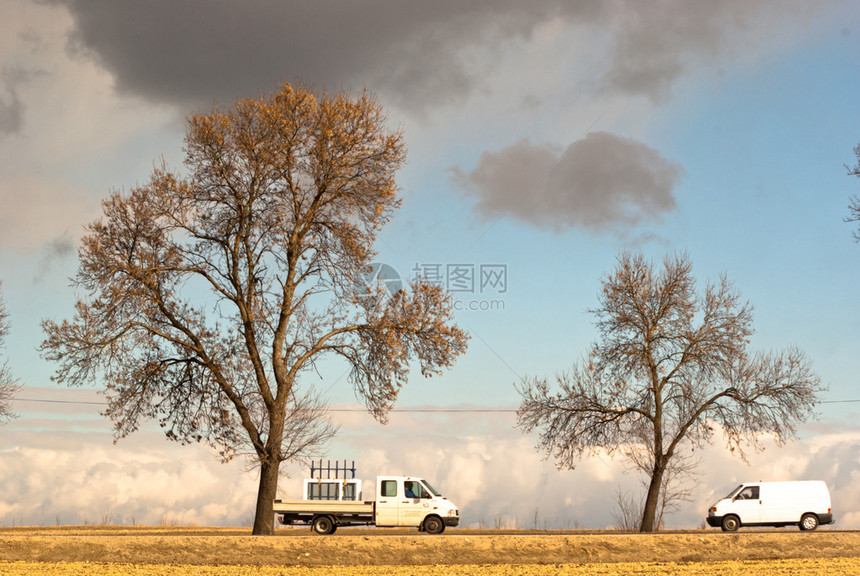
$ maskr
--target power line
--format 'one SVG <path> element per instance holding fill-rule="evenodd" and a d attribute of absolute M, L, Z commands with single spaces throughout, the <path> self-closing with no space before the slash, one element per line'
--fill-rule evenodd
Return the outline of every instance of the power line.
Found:
<path fill-rule="evenodd" d="M 393 408 L 390 412 L 407 413 L 515 413 L 518 409 L 492 408 Z M 47 403 L 57 404 L 80 405 L 107 406 L 106 402 L 63 400 L 40 399 L 28 398 L 16 398 L 15 401 L 22 402 Z M 368 411 L 364 408 L 329 408 L 328 412 L 347 413 L 353 412 L 358 413 Z"/>
<path fill-rule="evenodd" d="M 440 407 L 438 408 L 392 408 L 390 412 L 405 413 L 514 413 L 518 410 L 514 408 L 497 408 L 487 407 L 465 408 L 448 408 Z M 107 402 L 64 400 L 49 399 L 17 398 L 14 401 L 21 402 L 48 403 L 55 404 L 78 405 L 107 406 Z M 367 412 L 366 408 L 360 408 L 329 408 L 328 412 L 345 413 L 352 413 Z M 837 404 L 860 403 L 860 399 L 846 399 L 844 400 L 825 400 L 818 402 L 821 404 Z"/>
<path fill-rule="evenodd" d="M 409 413 L 515 413 L 518 409 L 490 408 L 393 408 L 390 412 Z M 327 410 L 330 412 L 366 412 L 367 410 L 363 408 L 347 408 L 341 409 L 333 408 Z"/>
<path fill-rule="evenodd" d="M 86 405 L 104 406 L 107 404 L 104 402 L 80 401 L 68 400 L 37 399 L 27 398 L 15 398 L 14 400 L 17 402 L 25 402 L 46 403 L 63 404 Z"/>

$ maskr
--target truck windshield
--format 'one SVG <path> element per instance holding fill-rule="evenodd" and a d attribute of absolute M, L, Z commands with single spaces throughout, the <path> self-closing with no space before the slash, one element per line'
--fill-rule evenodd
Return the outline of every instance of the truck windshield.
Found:
<path fill-rule="evenodd" d="M 441 494 L 426 481 L 426 480 L 423 479 L 420 481 L 432 496 L 441 497 Z"/>

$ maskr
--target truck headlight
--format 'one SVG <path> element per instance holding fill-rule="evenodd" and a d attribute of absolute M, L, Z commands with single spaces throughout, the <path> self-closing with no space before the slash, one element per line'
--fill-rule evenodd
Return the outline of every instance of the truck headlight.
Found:
<path fill-rule="evenodd" d="M 454 517 L 458 516 L 458 510 L 454 509 L 448 511 L 448 516 L 450 517 Z"/>

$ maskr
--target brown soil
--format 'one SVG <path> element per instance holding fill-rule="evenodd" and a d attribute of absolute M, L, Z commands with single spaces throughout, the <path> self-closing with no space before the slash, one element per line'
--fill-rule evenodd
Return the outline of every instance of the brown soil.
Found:
<path fill-rule="evenodd" d="M 314 566 L 335 565 L 346 566 L 506 564 L 575 564 L 637 562 L 706 562 L 796 559 L 854 558 L 860 556 L 860 533 L 822 530 L 812 533 L 796 531 L 745 531 L 729 534 L 713 531 L 672 532 L 648 535 L 623 533 L 536 532 L 500 533 L 493 531 L 449 530 L 439 537 L 401 531 L 342 529 L 332 536 L 314 536 L 306 529 L 279 530 L 274 537 L 252 537 L 247 530 L 208 528 L 172 528 L 168 527 L 32 528 L 0 528 L 0 562 L 86 562 L 138 564 Z"/>

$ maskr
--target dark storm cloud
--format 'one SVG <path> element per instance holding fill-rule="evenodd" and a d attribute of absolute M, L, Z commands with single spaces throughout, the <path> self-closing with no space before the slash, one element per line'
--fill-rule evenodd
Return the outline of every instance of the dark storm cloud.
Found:
<path fill-rule="evenodd" d="M 573 226 L 594 231 L 626 225 L 634 225 L 658 218 L 675 207 L 674 187 L 682 171 L 680 166 L 665 159 L 655 150 L 638 141 L 603 132 L 595 132 L 572 144 L 564 151 L 547 146 L 534 145 L 524 140 L 498 152 L 485 152 L 474 170 L 467 173 L 459 168 L 453 168 L 454 180 L 477 200 L 476 210 L 487 217 L 510 216 L 540 227 L 551 227 L 558 230 Z"/>
<path fill-rule="evenodd" d="M 537 25 L 555 17 L 591 19 L 599 12 L 591 5 L 548 0 L 525 3 L 515 0 L 406 2 L 402 0 L 348 1 L 343 0 L 301 1 L 251 1 L 215 0 L 206 2 L 115 0 L 100 2 L 84 0 L 54 0 L 69 7 L 77 26 L 71 38 L 71 49 L 93 57 L 114 75 L 119 92 L 139 94 L 156 101 L 211 106 L 213 98 L 226 103 L 237 97 L 271 91 L 282 80 L 299 81 L 330 90 L 367 86 L 375 91 L 385 90 L 395 98 L 421 104 L 457 98 L 470 90 L 475 79 L 461 58 L 461 51 L 475 45 L 486 46 L 512 36 L 528 36 Z"/>
<path fill-rule="evenodd" d="M 647 3 L 618 0 L 610 2 L 551 0 L 438 0 L 431 2 L 400 0 L 239 1 L 117 0 L 49 0 L 69 7 L 76 26 L 71 38 L 71 49 L 90 55 L 114 75 L 118 90 L 162 102 L 209 107 L 214 99 L 227 104 L 237 97 L 269 92 L 282 80 L 299 81 L 330 90 L 366 87 L 414 108 L 457 100 L 481 84 L 487 75 L 502 73 L 492 60 L 493 49 L 509 38 L 528 37 L 541 24 L 555 19 L 609 33 L 609 45 L 610 55 L 606 69 L 593 71 L 606 90 L 647 95 L 659 101 L 690 64 L 690 54 L 709 54 L 718 48 L 724 31 L 742 23 L 760 2 L 694 3 L 681 0 Z M 473 49 L 478 49 L 490 62 L 475 62 Z"/>

